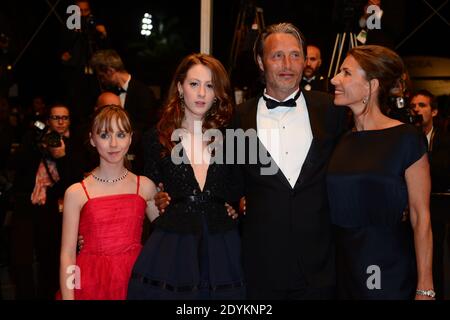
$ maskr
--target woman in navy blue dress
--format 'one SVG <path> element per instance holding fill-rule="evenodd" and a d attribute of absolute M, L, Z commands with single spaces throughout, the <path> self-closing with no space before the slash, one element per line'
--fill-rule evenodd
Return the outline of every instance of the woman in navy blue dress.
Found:
<path fill-rule="evenodd" d="M 145 175 L 159 183 L 163 183 L 165 190 L 170 194 L 171 202 L 163 214 L 154 220 L 154 228 L 134 267 L 132 277 L 129 284 L 128 299 L 244 299 L 245 289 L 241 264 L 240 241 L 236 221 L 229 216 L 225 204 L 239 200 L 240 192 L 229 166 L 216 161 L 220 155 L 220 150 L 212 147 L 224 142 L 217 136 L 209 137 L 205 134 L 208 129 L 224 129 L 232 118 L 233 108 L 230 83 L 226 71 L 220 62 L 211 56 L 200 54 L 192 54 L 183 59 L 176 71 L 169 92 L 169 98 L 156 129 L 146 136 L 145 161 Z"/>
<path fill-rule="evenodd" d="M 434 297 L 432 274 L 432 236 L 429 211 L 430 183 L 429 167 L 425 137 L 413 126 L 390 118 L 384 114 L 390 93 L 398 87 L 405 69 L 400 57 L 389 49 L 379 46 L 360 46 L 350 50 L 339 72 L 331 81 L 335 88 L 335 105 L 349 106 L 354 115 L 355 129 L 342 137 L 334 152 L 329 166 L 327 183 L 332 219 L 336 233 L 337 288 L 339 299 L 430 299 Z"/>

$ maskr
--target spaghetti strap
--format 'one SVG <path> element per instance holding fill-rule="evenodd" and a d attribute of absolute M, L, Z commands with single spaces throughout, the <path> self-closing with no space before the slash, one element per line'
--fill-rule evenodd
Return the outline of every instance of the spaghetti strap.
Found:
<path fill-rule="evenodd" d="M 83 180 L 82 179 L 81 184 L 86 195 L 88 200 L 90 200 L 90 198 L 85 185 Z"/>
<path fill-rule="evenodd" d="M 137 175 L 137 190 L 136 194 L 139 194 L 140 182 L 140 177 L 141 176 Z"/>

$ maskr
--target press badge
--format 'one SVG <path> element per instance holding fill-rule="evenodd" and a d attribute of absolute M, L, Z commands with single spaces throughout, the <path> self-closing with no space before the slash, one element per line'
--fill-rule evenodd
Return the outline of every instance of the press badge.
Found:
<path fill-rule="evenodd" d="M 364 29 L 363 28 L 359 34 L 358 33 L 357 40 L 363 44 L 365 44 L 367 40 L 367 31 Z"/>

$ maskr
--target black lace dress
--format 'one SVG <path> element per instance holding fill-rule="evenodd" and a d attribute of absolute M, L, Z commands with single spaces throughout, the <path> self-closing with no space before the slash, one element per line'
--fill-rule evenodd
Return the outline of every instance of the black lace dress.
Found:
<path fill-rule="evenodd" d="M 145 174 L 156 183 L 163 182 L 165 190 L 171 197 L 171 203 L 164 213 L 154 221 L 154 229 L 146 243 L 134 267 L 128 290 L 128 299 L 243 299 L 245 295 L 245 288 L 241 263 L 241 245 L 236 222 L 228 216 L 224 203 L 235 203 L 241 195 L 239 179 L 234 177 L 230 165 L 214 163 L 209 164 L 205 185 L 202 192 L 195 177 L 194 172 L 182 149 L 181 154 L 184 161 L 180 164 L 174 163 L 170 156 L 161 157 L 162 147 L 154 130 L 146 136 L 146 155 Z"/>

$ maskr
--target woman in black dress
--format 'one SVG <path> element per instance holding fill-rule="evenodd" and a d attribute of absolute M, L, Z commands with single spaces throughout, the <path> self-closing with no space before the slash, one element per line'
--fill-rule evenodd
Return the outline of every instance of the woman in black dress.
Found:
<path fill-rule="evenodd" d="M 224 129 L 232 118 L 233 106 L 230 83 L 226 71 L 220 62 L 211 56 L 200 54 L 192 54 L 183 59 L 177 69 L 170 87 L 168 100 L 156 129 L 146 139 L 145 175 L 159 183 L 163 183 L 165 190 L 170 194 L 171 202 L 163 214 L 154 220 L 154 229 L 136 262 L 129 285 L 128 299 L 243 299 L 245 294 L 240 252 L 240 240 L 235 220 L 229 217 L 225 203 L 239 200 L 240 192 L 238 187 L 234 188 L 234 181 L 229 165 L 219 163 L 221 148 L 212 148 L 223 142 L 217 134 L 213 138 L 206 135 L 208 129 L 213 129 L 213 135 L 217 133 L 217 129 Z"/>
<path fill-rule="evenodd" d="M 429 211 L 430 181 L 426 142 L 422 134 L 413 126 L 390 118 L 384 114 L 389 96 L 401 83 L 401 77 L 405 70 L 402 60 L 395 52 L 380 46 L 360 46 L 350 50 L 339 72 L 331 81 L 335 88 L 334 104 L 350 107 L 354 117 L 355 129 L 342 137 L 333 154 L 328 171 L 328 190 L 332 221 L 336 229 L 338 298 L 345 299 L 432 299 L 434 295 L 432 276 L 432 236 Z"/>

